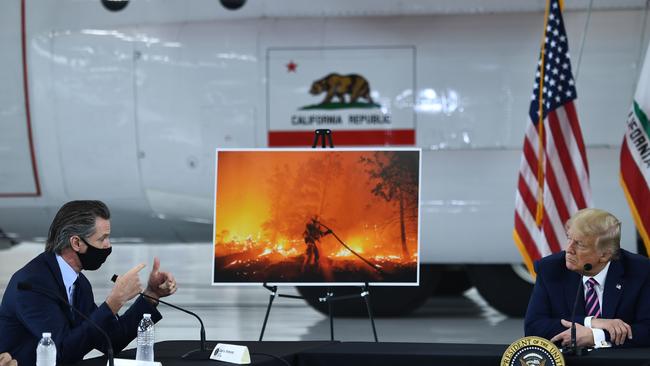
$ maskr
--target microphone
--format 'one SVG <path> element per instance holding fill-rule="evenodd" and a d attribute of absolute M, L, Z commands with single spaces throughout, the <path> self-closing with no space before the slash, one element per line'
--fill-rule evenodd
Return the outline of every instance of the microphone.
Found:
<path fill-rule="evenodd" d="M 583 348 L 577 346 L 575 316 L 578 300 L 581 296 L 585 297 L 582 290 L 583 286 L 582 276 L 581 276 L 577 290 L 575 300 L 573 306 L 571 320 L 571 342 L 570 349 L 568 353 L 572 355 L 581 356 L 583 355 Z M 583 267 L 584 271 L 587 272 L 591 270 L 593 266 L 589 263 L 586 263 Z"/>
<path fill-rule="evenodd" d="M 28 291 L 35 292 L 55 300 L 60 304 L 62 304 L 71 309 L 89 323 L 101 333 L 104 337 L 107 343 L 107 354 L 110 366 L 114 366 L 114 358 L 112 344 L 110 338 L 104 330 L 100 327 L 92 320 L 71 304 L 70 304 L 65 300 L 58 294 L 49 290 L 37 287 L 33 287 L 31 283 L 27 282 L 18 282 L 17 286 L 18 290 L 23 291 Z"/>
<path fill-rule="evenodd" d="M 212 351 L 208 350 L 206 346 L 206 337 L 205 328 L 203 323 L 201 319 L 197 314 L 193 312 L 172 304 L 156 298 L 150 296 L 140 292 L 140 296 L 162 303 L 173 308 L 194 316 L 198 320 L 200 324 L 200 348 L 188 352 L 181 357 L 184 359 L 196 360 L 201 359 L 209 359 Z M 111 281 L 114 282 L 118 279 L 118 275 L 114 274 L 111 278 Z"/>

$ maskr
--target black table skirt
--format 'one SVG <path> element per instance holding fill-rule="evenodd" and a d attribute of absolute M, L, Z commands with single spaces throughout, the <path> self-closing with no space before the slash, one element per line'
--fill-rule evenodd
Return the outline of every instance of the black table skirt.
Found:
<path fill-rule="evenodd" d="M 285 366 L 285 363 L 272 356 L 280 357 L 293 366 L 297 363 L 296 357 L 298 353 L 313 348 L 322 347 L 334 343 L 329 341 L 274 342 L 221 341 L 207 341 L 207 347 L 211 352 L 218 343 L 226 343 L 247 346 L 251 355 L 251 365 L 277 366 Z M 190 351 L 199 348 L 199 341 L 163 341 L 155 344 L 154 349 L 155 361 L 160 362 L 165 366 L 182 365 L 233 365 L 229 363 L 221 362 L 208 359 L 209 355 L 205 355 L 205 361 L 195 360 L 184 360 L 180 357 Z M 100 357 L 86 360 L 76 364 L 84 366 L 105 366 L 107 361 L 106 357 Z M 126 350 L 115 356 L 116 358 L 135 359 L 135 349 Z"/>
<path fill-rule="evenodd" d="M 275 366 L 287 364 L 269 355 L 280 357 L 292 365 L 305 366 L 351 366 L 366 365 L 381 366 L 418 365 L 437 366 L 459 365 L 478 366 L 497 366 L 507 345 L 463 344 L 343 342 L 315 341 L 280 342 L 259 342 L 221 341 L 219 342 L 248 346 L 253 365 Z M 569 366 L 650 366 L 650 348 L 638 348 L 636 349 L 604 349 L 594 350 L 581 357 L 564 356 Z M 180 356 L 198 347 L 198 341 L 164 341 L 155 344 L 155 359 L 165 366 L 182 365 L 231 365 L 211 360 L 199 361 L 182 360 Z M 82 366 L 106 365 L 106 358 L 102 357 L 81 362 Z M 131 359 L 135 359 L 135 350 L 128 350 L 121 353 L 118 357 Z M 216 345 L 217 341 L 209 341 L 208 346 L 211 351 Z"/>
<path fill-rule="evenodd" d="M 499 365 L 503 353 L 508 345 L 462 344 L 391 343 L 348 342 L 344 342 L 306 350 L 298 354 L 298 366 L 342 366 L 363 365 L 384 366 L 409 365 L 407 366 L 422 365 L 434 366 L 461 365 L 476 366 Z M 646 348 L 640 349 L 604 349 L 594 350 L 581 357 L 564 356 L 568 366 L 594 365 L 621 366 L 633 365 L 642 366 L 650 366 L 650 349 Z"/>

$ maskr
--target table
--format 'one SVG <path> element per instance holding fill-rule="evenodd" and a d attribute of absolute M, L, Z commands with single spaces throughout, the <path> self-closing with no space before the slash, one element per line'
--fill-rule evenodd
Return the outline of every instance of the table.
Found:
<path fill-rule="evenodd" d="M 251 355 L 251 365 L 278 366 L 285 366 L 285 363 L 273 357 L 274 356 L 280 357 L 287 361 L 291 366 L 296 364 L 296 357 L 298 353 L 314 348 L 322 347 L 339 342 L 323 341 L 302 341 L 298 342 L 280 341 L 259 342 L 249 341 L 207 341 L 206 344 L 209 351 L 213 350 L 217 343 L 226 343 L 247 346 Z M 203 361 L 181 359 L 181 355 L 186 353 L 199 347 L 199 341 L 165 341 L 154 344 L 155 361 L 162 362 L 163 366 L 184 365 L 233 365 L 231 364 L 207 359 Z M 107 362 L 105 356 L 86 360 L 76 364 L 82 366 L 105 366 Z M 135 359 L 136 349 L 128 349 L 115 356 L 116 358 Z"/>
<path fill-rule="evenodd" d="M 252 365 L 283 366 L 287 364 L 272 356 L 282 357 L 289 365 L 302 366 L 351 366 L 366 365 L 381 366 L 418 365 L 437 366 L 459 365 L 476 366 L 492 366 L 499 365 L 502 355 L 508 345 L 472 344 L 369 342 L 351 342 L 305 341 L 285 342 L 207 341 L 208 347 L 211 351 L 217 343 L 227 343 L 247 346 L 251 354 Z M 564 356 L 568 366 L 650 366 L 650 348 L 634 348 L 630 349 L 605 349 L 593 350 L 583 357 Z M 160 361 L 164 366 L 185 365 L 232 365 L 211 360 L 200 361 L 182 360 L 180 356 L 198 347 L 198 341 L 163 341 L 155 344 L 154 350 L 156 361 Z M 105 366 L 107 361 L 103 357 L 81 361 L 78 366 Z M 135 349 L 120 352 L 119 358 L 135 359 Z"/>
<path fill-rule="evenodd" d="M 297 355 L 297 366 L 353 366 L 362 365 L 385 366 L 407 365 L 412 366 L 421 365 L 434 366 L 461 365 L 476 366 L 499 365 L 502 356 L 508 345 L 470 344 L 396 343 L 343 342 L 305 350 Z M 635 349 L 605 349 L 593 350 L 583 357 L 564 356 L 568 366 L 600 366 L 650 366 L 650 348 L 637 348 Z"/>

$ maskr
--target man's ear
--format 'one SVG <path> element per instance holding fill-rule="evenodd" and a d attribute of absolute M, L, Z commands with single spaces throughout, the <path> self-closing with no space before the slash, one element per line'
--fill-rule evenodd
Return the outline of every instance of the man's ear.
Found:
<path fill-rule="evenodd" d="M 79 252 L 80 250 L 80 241 L 81 243 L 79 236 L 74 235 L 72 236 L 69 239 L 71 247 L 75 252 Z"/>
<path fill-rule="evenodd" d="M 604 263 L 606 263 L 610 261 L 612 257 L 612 250 L 608 248 L 609 249 L 604 250 L 601 252 L 600 253 L 599 262 Z"/>

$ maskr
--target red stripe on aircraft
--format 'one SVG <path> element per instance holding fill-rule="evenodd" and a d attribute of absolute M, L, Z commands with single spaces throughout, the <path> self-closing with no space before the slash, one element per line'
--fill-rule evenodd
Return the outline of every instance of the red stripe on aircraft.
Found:
<path fill-rule="evenodd" d="M 340 130 L 332 132 L 333 144 L 336 147 L 340 146 L 385 145 L 415 145 L 415 130 L 410 129 L 408 130 Z M 311 146 L 314 141 L 314 131 L 271 131 L 268 135 L 268 143 L 269 147 L 300 147 Z M 321 139 L 317 146 L 321 146 Z"/>

